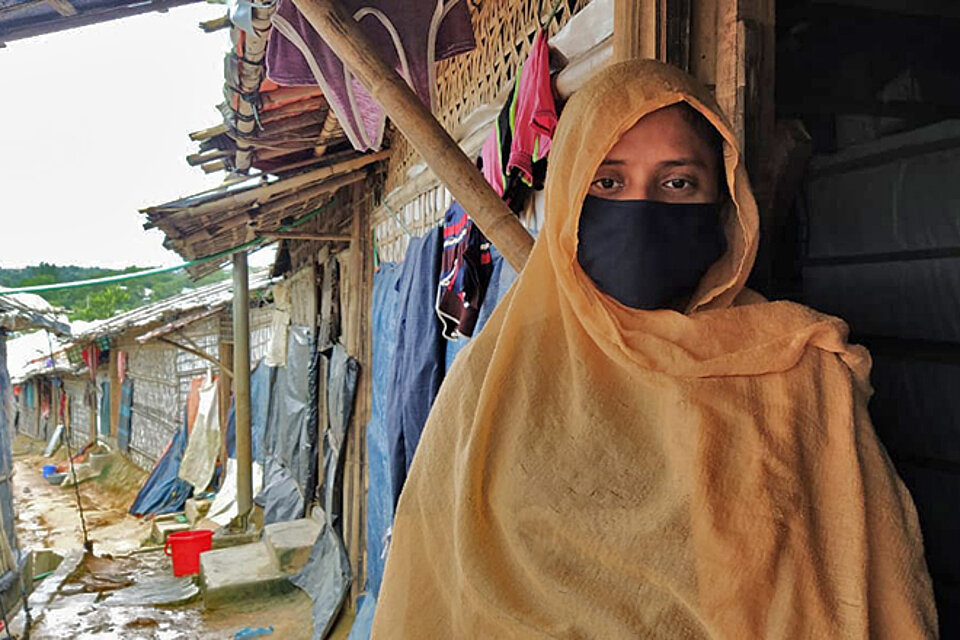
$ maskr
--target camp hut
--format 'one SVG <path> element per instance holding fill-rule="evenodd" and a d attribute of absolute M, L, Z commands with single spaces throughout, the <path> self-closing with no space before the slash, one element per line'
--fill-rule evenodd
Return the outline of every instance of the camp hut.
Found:
<path fill-rule="evenodd" d="M 14 409 L 13 390 L 7 364 L 7 342 L 9 334 L 38 328 L 52 331 L 58 334 L 69 334 L 69 327 L 63 323 L 56 310 L 40 297 L 32 294 L 3 294 L 0 288 L 0 596 L 3 600 L 4 610 L 11 611 L 22 593 L 26 593 L 30 586 L 23 583 L 25 566 L 29 555 L 20 552 L 14 527 L 14 514 L 12 488 L 10 482 L 12 474 L 12 444 Z"/>
<path fill-rule="evenodd" d="M 65 380 L 69 378 L 74 392 L 83 385 L 83 379 L 77 376 L 85 366 L 79 360 L 71 361 L 67 354 L 68 339 L 64 339 L 44 329 L 12 338 L 8 343 L 8 364 L 15 395 L 15 432 L 45 442 L 52 437 L 57 426 L 66 423 L 68 401 Z M 61 398 L 63 398 L 63 412 L 61 412 Z M 82 390 L 79 398 L 84 399 Z M 82 430 L 78 435 L 83 439 Z"/>
<path fill-rule="evenodd" d="M 233 296 L 231 281 L 223 280 L 90 324 L 77 334 L 65 352 L 78 351 L 87 368 L 82 377 L 94 387 L 94 394 L 87 393 L 86 422 L 75 409 L 73 432 L 84 432 L 76 437 L 85 443 L 97 439 L 122 452 L 139 467 L 150 470 L 176 431 L 182 426 L 191 380 L 209 371 L 225 380 L 219 390 L 222 421 L 225 425 L 231 397 L 230 376 L 229 346 L 232 340 L 230 315 Z M 248 304 L 250 308 L 252 352 L 263 357 L 271 336 L 272 306 L 266 298 L 270 276 L 264 271 L 252 275 Z M 80 392 L 75 379 L 67 378 L 67 393 Z"/>

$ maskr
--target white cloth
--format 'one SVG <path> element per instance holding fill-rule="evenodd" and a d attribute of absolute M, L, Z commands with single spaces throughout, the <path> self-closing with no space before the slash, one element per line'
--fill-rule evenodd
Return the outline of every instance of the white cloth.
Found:
<path fill-rule="evenodd" d="M 200 390 L 198 413 L 185 450 L 178 474 L 180 478 L 191 484 L 198 493 L 204 491 L 212 480 L 218 455 L 221 447 L 219 407 L 218 405 L 217 380 L 212 380 L 204 383 Z"/>
<path fill-rule="evenodd" d="M 233 458 L 228 458 L 226 466 L 226 475 L 220 489 L 215 498 L 207 515 L 207 519 L 223 527 L 227 526 L 238 514 L 237 497 L 237 461 Z M 262 486 L 262 467 L 258 462 L 252 462 L 252 487 L 254 496 L 258 493 Z"/>

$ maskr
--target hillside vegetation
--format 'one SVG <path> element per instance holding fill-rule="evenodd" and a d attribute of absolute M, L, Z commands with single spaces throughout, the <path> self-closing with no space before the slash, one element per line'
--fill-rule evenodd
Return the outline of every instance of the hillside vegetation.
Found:
<path fill-rule="evenodd" d="M 37 293 L 53 305 L 66 309 L 70 320 L 97 320 L 178 294 L 184 291 L 227 278 L 228 274 L 223 271 L 217 272 L 196 282 L 192 281 L 184 271 L 154 275 L 112 284 L 43 292 Z M 0 286 L 11 288 L 98 278 L 140 271 L 145 267 L 131 267 L 121 270 L 92 267 L 63 266 L 43 262 L 20 269 L 0 269 Z"/>

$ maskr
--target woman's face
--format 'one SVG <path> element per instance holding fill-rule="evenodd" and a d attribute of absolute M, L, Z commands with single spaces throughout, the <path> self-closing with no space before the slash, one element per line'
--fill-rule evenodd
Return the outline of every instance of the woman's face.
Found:
<path fill-rule="evenodd" d="M 594 176 L 589 189 L 589 195 L 615 200 L 646 200 L 675 203 L 711 203 L 719 200 L 719 182 L 720 160 L 717 153 L 698 131 L 684 112 L 686 105 L 679 104 L 660 109 L 641 118 L 633 127 L 626 131 L 609 152 Z"/>

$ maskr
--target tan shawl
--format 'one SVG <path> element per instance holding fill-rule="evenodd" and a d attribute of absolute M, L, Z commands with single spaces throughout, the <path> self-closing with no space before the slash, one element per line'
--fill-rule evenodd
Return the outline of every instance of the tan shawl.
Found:
<path fill-rule="evenodd" d="M 401 498 L 374 625 L 374 638 L 670 638 L 935 638 L 936 616 L 914 505 L 875 435 L 868 413 L 870 354 L 846 343 L 846 324 L 790 302 L 766 302 L 744 288 L 757 248 L 758 212 L 730 126 L 709 93 L 681 71 L 653 61 L 628 61 L 605 69 L 569 101 L 559 123 L 547 177 L 545 225 L 525 268 L 482 332 L 458 358 L 439 393 Z M 578 217 L 591 177 L 610 147 L 643 115 L 681 100 L 708 118 L 724 137 L 726 176 L 732 201 L 725 214 L 728 251 L 707 273 L 687 313 L 629 310 L 598 291 L 576 263 Z"/>

